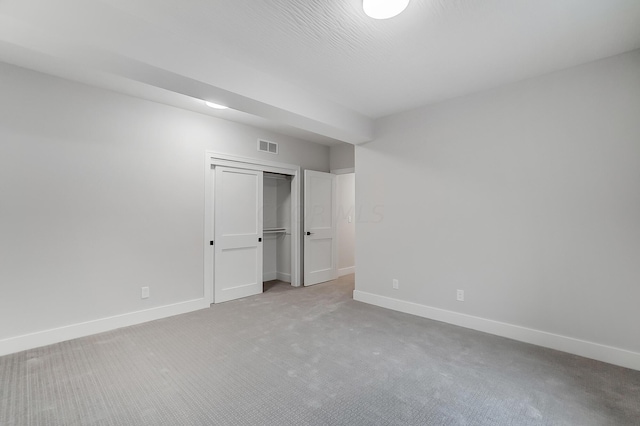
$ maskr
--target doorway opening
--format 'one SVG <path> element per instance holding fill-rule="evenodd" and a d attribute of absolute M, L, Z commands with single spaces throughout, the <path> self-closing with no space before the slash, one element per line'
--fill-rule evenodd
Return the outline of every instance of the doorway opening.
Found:
<path fill-rule="evenodd" d="M 291 175 L 263 172 L 263 179 L 263 269 L 264 292 L 269 288 L 268 282 L 277 280 L 286 283 L 291 283 L 291 255 L 292 239 L 291 226 L 292 222 L 291 211 Z"/>
<path fill-rule="evenodd" d="M 357 214 L 355 202 L 355 180 L 356 176 L 354 171 L 348 171 L 344 173 L 337 174 L 336 179 L 337 220 L 337 247 L 338 257 L 337 264 L 339 277 L 355 273 L 355 238 Z"/>

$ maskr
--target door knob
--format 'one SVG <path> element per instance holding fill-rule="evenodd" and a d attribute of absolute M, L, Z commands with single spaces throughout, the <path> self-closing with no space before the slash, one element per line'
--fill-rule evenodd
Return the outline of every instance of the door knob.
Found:
<path fill-rule="evenodd" d="M 308 236 L 314 234 L 312 233 L 307 231 L 306 234 Z"/>

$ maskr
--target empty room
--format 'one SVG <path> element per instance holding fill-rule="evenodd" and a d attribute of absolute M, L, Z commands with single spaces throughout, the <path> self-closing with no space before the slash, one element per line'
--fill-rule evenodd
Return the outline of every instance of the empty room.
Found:
<path fill-rule="evenodd" d="M 640 425 L 640 4 L 639 0 L 0 0 L 0 426 L 80 425 Z"/>

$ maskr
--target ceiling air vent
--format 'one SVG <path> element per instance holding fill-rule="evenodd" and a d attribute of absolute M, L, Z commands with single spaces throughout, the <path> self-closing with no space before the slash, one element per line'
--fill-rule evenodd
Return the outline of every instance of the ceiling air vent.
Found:
<path fill-rule="evenodd" d="M 261 151 L 273 154 L 278 154 L 278 144 L 273 142 L 258 139 L 258 150 Z"/>

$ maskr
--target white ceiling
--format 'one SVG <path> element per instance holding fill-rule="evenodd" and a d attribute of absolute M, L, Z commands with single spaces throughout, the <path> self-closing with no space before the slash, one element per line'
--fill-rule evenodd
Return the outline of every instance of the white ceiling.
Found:
<path fill-rule="evenodd" d="M 272 123 L 281 130 L 329 144 L 341 140 L 356 144 L 372 139 L 375 118 L 640 48 L 640 0 L 412 0 L 403 15 L 381 22 L 364 16 L 360 0 L 119 0 L 0 0 L 0 60 L 127 92 L 126 87 L 138 86 L 138 94 L 161 90 L 166 102 L 171 103 L 169 93 L 221 102 L 262 119 L 253 123 Z"/>

